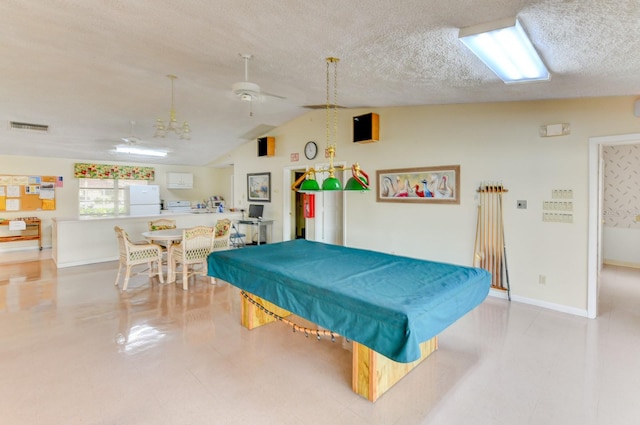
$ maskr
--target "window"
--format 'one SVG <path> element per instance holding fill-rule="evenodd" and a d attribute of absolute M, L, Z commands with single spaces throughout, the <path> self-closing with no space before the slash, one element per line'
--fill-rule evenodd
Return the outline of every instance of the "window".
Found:
<path fill-rule="evenodd" d="M 144 185 L 149 184 L 147 180 L 107 179 L 80 178 L 79 181 L 79 217 L 98 217 L 126 215 L 125 192 L 126 188 L 131 185 Z"/>

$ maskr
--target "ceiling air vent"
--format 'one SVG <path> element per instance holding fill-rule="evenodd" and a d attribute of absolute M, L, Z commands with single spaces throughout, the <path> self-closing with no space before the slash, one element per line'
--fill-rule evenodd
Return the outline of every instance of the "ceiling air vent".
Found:
<path fill-rule="evenodd" d="M 46 125 L 29 123 L 10 121 L 10 128 L 13 130 L 29 131 L 42 132 L 48 132 L 50 126 Z"/>

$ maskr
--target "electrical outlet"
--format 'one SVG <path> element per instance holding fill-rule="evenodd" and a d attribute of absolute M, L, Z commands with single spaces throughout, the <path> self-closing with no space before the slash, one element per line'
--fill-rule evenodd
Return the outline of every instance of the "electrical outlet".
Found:
<path fill-rule="evenodd" d="M 546 276 L 544 275 L 539 275 L 539 284 L 544 285 L 546 285 Z"/>
<path fill-rule="evenodd" d="M 520 209 L 527 209 L 527 201 L 525 200 L 518 200 L 517 203 L 517 208 Z"/>

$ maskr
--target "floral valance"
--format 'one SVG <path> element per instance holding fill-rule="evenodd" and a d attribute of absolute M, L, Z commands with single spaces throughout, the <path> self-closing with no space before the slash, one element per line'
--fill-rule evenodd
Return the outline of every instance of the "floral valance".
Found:
<path fill-rule="evenodd" d="M 154 180 L 155 175 L 155 171 L 153 167 L 128 166 L 104 164 L 74 163 L 74 177 L 79 178 L 110 179 L 148 180 Z"/>

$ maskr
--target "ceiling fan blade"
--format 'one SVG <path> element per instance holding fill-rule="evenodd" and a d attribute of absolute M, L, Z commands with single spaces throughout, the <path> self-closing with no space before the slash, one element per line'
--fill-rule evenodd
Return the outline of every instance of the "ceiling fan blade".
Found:
<path fill-rule="evenodd" d="M 282 100 L 288 99 L 284 96 L 282 96 L 275 94 L 262 91 L 261 94 L 267 96 L 280 99 L 284 99 Z"/>

